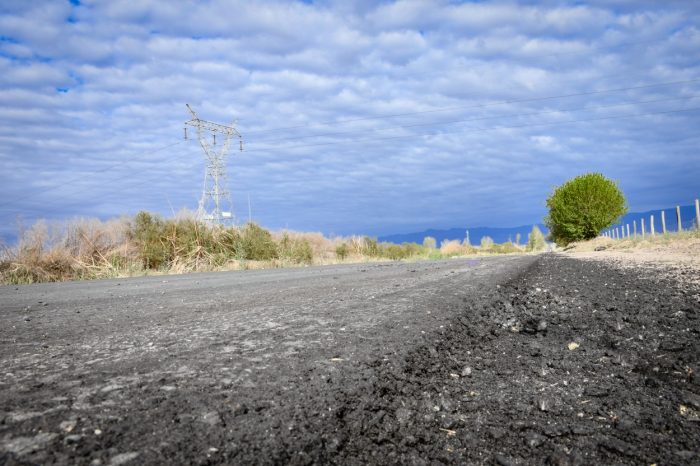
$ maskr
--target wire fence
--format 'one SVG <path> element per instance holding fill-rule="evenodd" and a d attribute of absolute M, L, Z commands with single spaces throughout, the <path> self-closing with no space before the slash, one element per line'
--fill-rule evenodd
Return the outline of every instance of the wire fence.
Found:
<path fill-rule="evenodd" d="M 644 238 L 648 236 L 655 236 L 659 234 L 678 233 L 683 231 L 700 229 L 700 200 L 695 198 L 694 207 L 694 219 L 692 213 L 693 206 L 676 206 L 675 209 L 665 209 L 647 214 L 638 214 L 630 217 L 624 222 L 610 228 L 602 232 L 601 236 L 613 239 Z"/>

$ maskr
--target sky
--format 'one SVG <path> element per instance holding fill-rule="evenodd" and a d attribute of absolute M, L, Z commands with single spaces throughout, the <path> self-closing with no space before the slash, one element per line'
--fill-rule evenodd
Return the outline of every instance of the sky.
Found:
<path fill-rule="evenodd" d="M 243 137 L 243 152 L 236 143 L 227 157 L 228 182 L 238 223 L 253 219 L 268 228 L 323 232 L 328 235 L 377 235 L 456 227 L 506 227 L 541 222 L 546 213 L 546 199 L 553 189 L 572 177 L 595 170 L 618 182 L 633 212 L 692 203 L 700 194 L 700 2 L 627 0 L 561 2 L 345 1 L 292 2 L 288 1 L 0 0 L 0 238 L 11 243 L 19 226 L 27 227 L 39 219 L 58 221 L 79 217 L 106 219 L 145 210 L 169 217 L 182 209 L 196 210 L 202 192 L 205 166 L 203 152 L 192 130 L 183 138 L 189 103 L 202 119 L 235 126 Z"/>

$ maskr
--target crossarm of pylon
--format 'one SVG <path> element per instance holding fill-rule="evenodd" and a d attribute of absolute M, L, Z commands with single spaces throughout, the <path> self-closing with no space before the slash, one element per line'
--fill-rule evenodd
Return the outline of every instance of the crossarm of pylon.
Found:
<path fill-rule="evenodd" d="M 228 135 L 241 137 L 241 135 L 235 128 L 228 126 L 200 119 L 193 119 L 186 122 L 185 124 L 195 127 L 198 127 L 203 129 L 222 133 Z"/>

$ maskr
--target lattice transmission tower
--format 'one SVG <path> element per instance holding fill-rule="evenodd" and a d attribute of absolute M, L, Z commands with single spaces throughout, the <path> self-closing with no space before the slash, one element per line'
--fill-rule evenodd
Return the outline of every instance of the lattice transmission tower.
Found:
<path fill-rule="evenodd" d="M 226 169 L 226 159 L 233 139 L 238 137 L 240 150 L 243 151 L 242 136 L 233 125 L 228 126 L 200 119 L 190 105 L 186 104 L 192 116 L 185 124 L 196 128 L 198 140 L 204 152 L 205 162 L 205 168 L 204 185 L 197 212 L 197 218 L 205 223 L 223 225 L 233 223 L 232 201 L 230 193 L 227 188 L 228 184 Z M 184 130 L 185 139 L 187 139 L 187 126 Z M 221 135 L 217 146 L 217 134 Z"/>

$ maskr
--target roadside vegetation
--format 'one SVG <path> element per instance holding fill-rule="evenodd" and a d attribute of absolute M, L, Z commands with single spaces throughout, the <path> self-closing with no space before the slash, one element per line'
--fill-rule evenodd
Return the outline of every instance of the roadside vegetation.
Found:
<path fill-rule="evenodd" d="M 510 242 L 498 244 L 488 237 L 482 238 L 479 246 L 471 246 L 468 241 L 444 241 L 438 246 L 434 238 L 426 237 L 422 244 L 408 243 L 401 244 L 381 243 L 370 237 L 344 237 L 328 238 L 319 233 L 303 233 L 290 231 L 272 232 L 254 223 L 228 228 L 208 226 L 195 220 L 192 215 L 183 214 L 167 220 L 144 211 L 134 216 L 111 220 L 81 219 L 58 223 L 38 222 L 20 233 L 18 243 L 12 247 L 4 247 L 0 256 L 0 283 L 14 284 L 117 277 L 164 273 L 285 267 L 388 260 L 423 260 L 475 255 L 522 253 L 542 250 L 545 246 L 542 234 L 535 226 L 525 246 Z"/>
<path fill-rule="evenodd" d="M 592 240 L 583 241 L 571 243 L 563 250 L 569 252 L 588 252 L 615 251 L 634 252 L 646 250 L 653 250 L 659 252 L 687 249 L 686 253 L 689 257 L 694 254 L 696 257 L 700 251 L 700 229 L 694 227 L 693 229 L 676 232 L 668 232 L 664 234 L 660 234 L 631 237 L 620 239 L 613 239 L 606 237 L 598 237 Z"/>
<path fill-rule="evenodd" d="M 597 237 L 602 231 L 616 223 L 627 211 L 626 201 L 624 195 L 615 182 L 598 173 L 589 173 L 576 177 L 557 187 L 546 201 L 549 213 L 545 220 L 553 240 L 560 246 L 565 246 L 572 242 L 592 239 Z"/>

